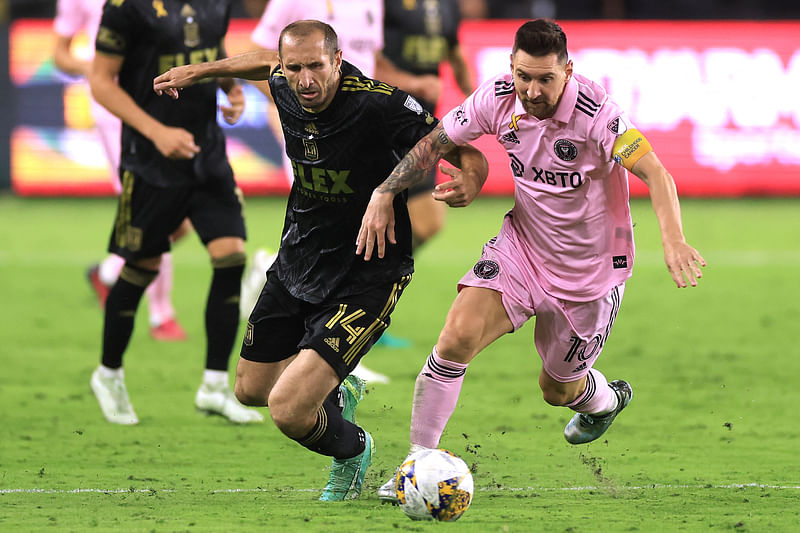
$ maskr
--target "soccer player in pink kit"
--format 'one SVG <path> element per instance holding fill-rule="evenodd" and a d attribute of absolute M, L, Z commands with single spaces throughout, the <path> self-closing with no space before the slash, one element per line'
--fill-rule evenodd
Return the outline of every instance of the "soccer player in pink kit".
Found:
<path fill-rule="evenodd" d="M 507 149 L 515 186 L 515 206 L 506 216 L 499 234 L 484 245 L 482 257 L 458 284 L 459 290 L 438 340 L 416 380 L 411 421 L 411 451 L 437 447 L 446 424 L 454 410 L 468 364 L 484 348 L 503 335 L 518 330 L 530 317 L 536 316 L 534 341 L 543 363 L 539 384 L 547 404 L 570 407 L 575 413 L 563 432 L 570 444 L 588 443 L 600 437 L 633 397 L 631 386 L 623 380 L 610 381 L 593 366 L 611 332 L 634 260 L 634 246 L 629 206 L 627 171 L 631 171 L 648 185 L 652 204 L 659 223 L 666 265 L 677 287 L 695 286 L 706 261 L 685 240 L 674 182 L 647 141 L 600 85 L 574 72 L 567 55 L 566 36 L 555 22 L 540 19 L 524 23 L 516 33 L 509 72 L 483 83 L 462 105 L 450 111 L 436 128 L 416 145 L 381 186 L 374 192 L 359 234 L 357 250 L 368 261 L 375 251 L 380 258 L 388 242 L 393 244 L 393 224 L 386 209 L 394 195 L 419 177 L 451 149 L 489 133 Z M 392 480 L 380 488 L 379 497 L 387 502 L 396 500 Z"/>
<path fill-rule="evenodd" d="M 78 58 L 71 52 L 73 38 L 82 31 L 87 32 L 89 43 L 94 44 L 103 8 L 104 0 L 58 0 L 54 29 L 57 36 L 54 52 L 54 62 L 61 71 L 74 76 L 88 77 L 92 57 Z M 175 311 L 171 301 L 173 270 L 171 254 L 167 253 L 163 257 L 159 274 L 146 290 L 150 320 L 150 332 L 155 339 L 170 341 L 185 340 L 186 334 L 175 318 Z M 98 135 L 109 164 L 111 184 L 116 194 L 120 194 L 122 190 L 118 173 L 120 154 L 121 122 L 91 98 L 90 104 Z M 98 298 L 103 307 L 110 288 L 116 281 L 124 265 L 124 259 L 114 254 L 110 254 L 98 265 L 93 265 L 86 274 Z M 188 231 L 188 224 L 172 237 L 177 239 Z"/>

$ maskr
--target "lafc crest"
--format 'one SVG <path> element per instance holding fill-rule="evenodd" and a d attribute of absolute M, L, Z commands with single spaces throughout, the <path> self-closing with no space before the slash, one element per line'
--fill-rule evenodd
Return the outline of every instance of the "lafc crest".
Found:
<path fill-rule="evenodd" d="M 200 43 L 199 26 L 195 18 L 197 13 L 189 4 L 184 4 L 180 14 L 184 22 L 183 30 L 184 36 L 184 44 L 188 47 L 192 48 L 198 46 Z"/>

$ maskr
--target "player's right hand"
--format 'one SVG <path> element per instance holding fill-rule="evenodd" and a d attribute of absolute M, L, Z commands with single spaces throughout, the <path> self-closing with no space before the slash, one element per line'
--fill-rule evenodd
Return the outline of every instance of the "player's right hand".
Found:
<path fill-rule="evenodd" d="M 185 129 L 165 126 L 162 126 L 156 133 L 151 140 L 162 155 L 167 158 L 172 159 L 193 159 L 200 151 L 200 147 L 195 143 L 193 135 Z"/>
<path fill-rule="evenodd" d="M 362 218 L 362 224 L 357 237 L 356 246 L 356 255 L 364 254 L 364 260 L 369 261 L 376 249 L 378 258 L 384 258 L 387 239 L 390 244 L 396 244 L 395 233 L 394 206 L 393 208 L 394 194 L 389 192 L 380 192 L 376 190 L 372 194 L 370 201 Z"/>

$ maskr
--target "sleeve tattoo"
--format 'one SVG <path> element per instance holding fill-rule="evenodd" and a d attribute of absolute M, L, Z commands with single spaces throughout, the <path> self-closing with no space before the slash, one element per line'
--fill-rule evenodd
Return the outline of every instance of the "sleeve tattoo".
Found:
<path fill-rule="evenodd" d="M 390 192 L 395 194 L 423 180 L 429 171 L 435 167 L 439 160 L 455 146 L 449 138 L 440 123 L 428 134 L 419 141 L 396 166 L 388 178 L 377 188 L 377 192 Z"/>

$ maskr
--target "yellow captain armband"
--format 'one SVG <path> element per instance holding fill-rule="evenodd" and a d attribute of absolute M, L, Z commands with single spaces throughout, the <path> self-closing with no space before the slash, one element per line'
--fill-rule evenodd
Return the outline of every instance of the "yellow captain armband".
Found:
<path fill-rule="evenodd" d="M 653 150 L 651 145 L 641 132 L 633 128 L 627 130 L 617 138 L 613 146 L 612 155 L 614 160 L 625 168 L 630 171 L 638 160 L 645 155 Z"/>

